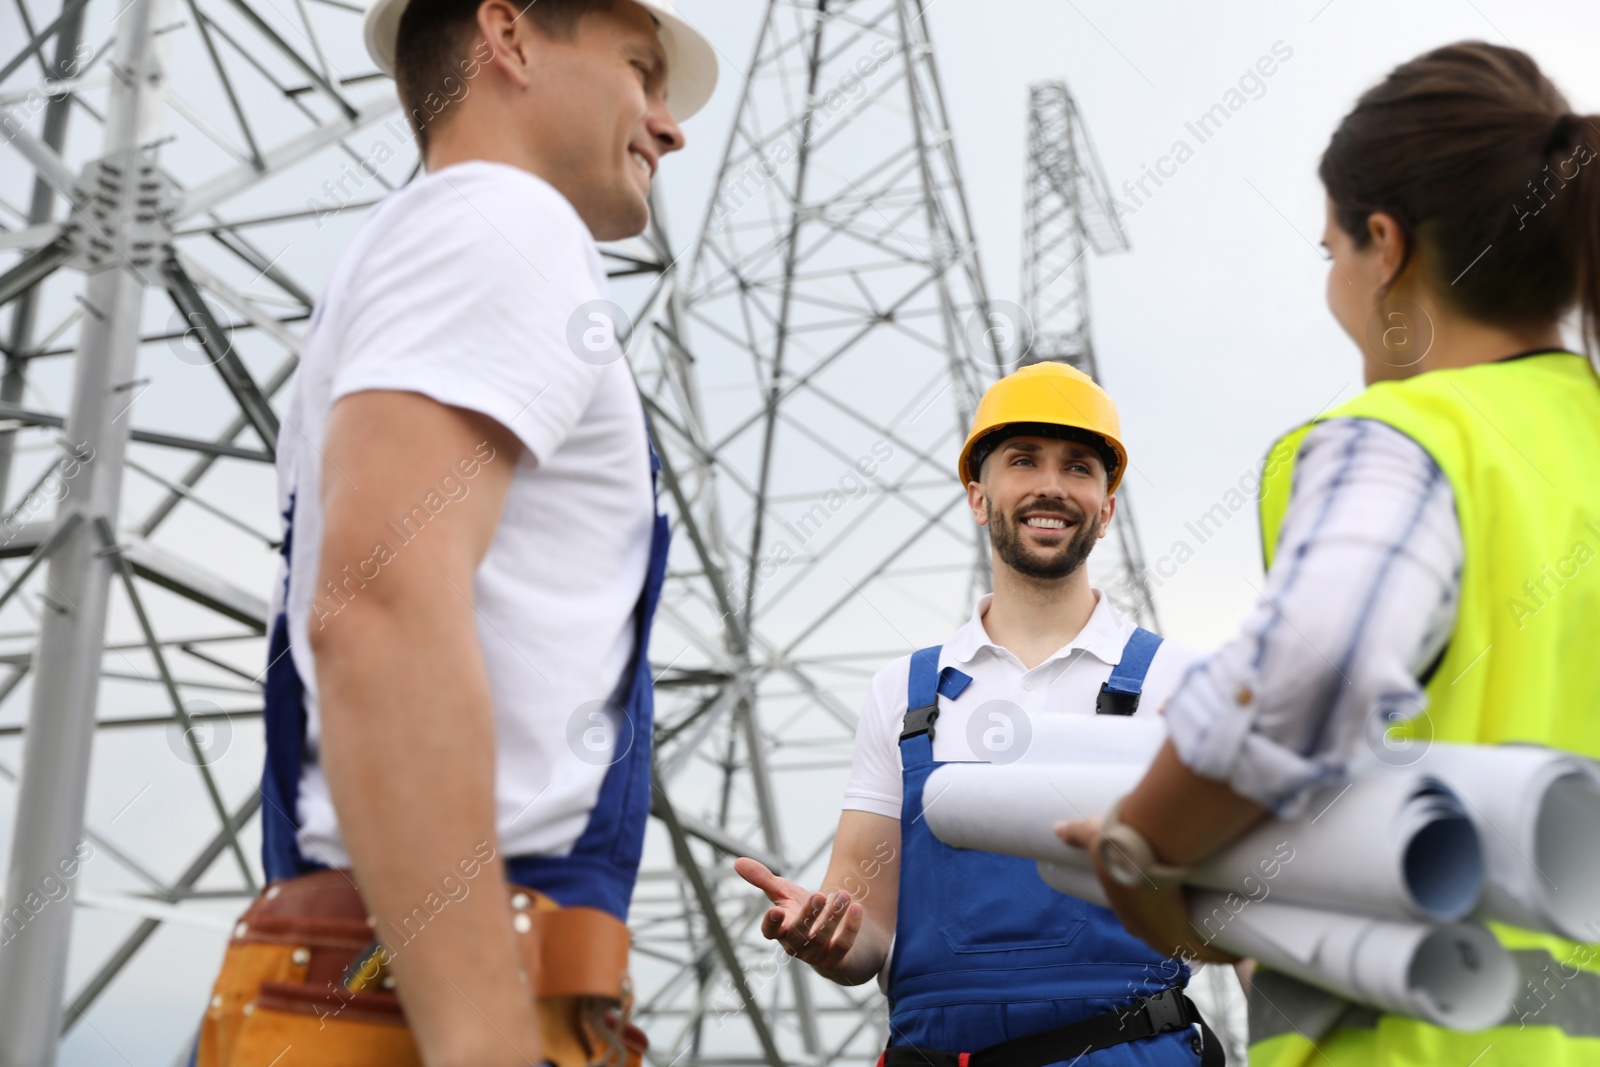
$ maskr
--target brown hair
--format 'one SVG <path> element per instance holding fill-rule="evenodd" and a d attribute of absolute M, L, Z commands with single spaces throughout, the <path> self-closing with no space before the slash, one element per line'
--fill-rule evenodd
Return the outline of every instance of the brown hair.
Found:
<path fill-rule="evenodd" d="M 483 0 L 409 0 L 402 14 L 396 36 L 395 79 L 400 99 L 418 139 L 418 147 L 425 157 L 428 145 L 428 128 L 470 91 L 470 83 L 490 55 L 485 41 L 476 48 L 468 49 L 476 33 L 476 13 Z M 610 10 L 615 0 L 524 0 L 523 15 L 546 36 L 570 40 L 581 17 L 589 12 Z"/>
<path fill-rule="evenodd" d="M 1365 93 L 1336 129 L 1318 171 L 1332 203 L 1335 222 L 1362 248 L 1370 239 L 1366 221 L 1373 211 L 1392 215 L 1406 240 L 1402 271 L 1415 253 L 1442 298 L 1473 319 L 1505 328 L 1535 327 L 1560 320 L 1576 300 L 1581 306 L 1583 344 L 1600 344 L 1600 165 L 1596 161 L 1600 132 L 1594 117 L 1572 115 L 1564 96 L 1522 51 L 1479 42 L 1462 42 L 1431 51 L 1395 68 L 1382 82 Z"/>

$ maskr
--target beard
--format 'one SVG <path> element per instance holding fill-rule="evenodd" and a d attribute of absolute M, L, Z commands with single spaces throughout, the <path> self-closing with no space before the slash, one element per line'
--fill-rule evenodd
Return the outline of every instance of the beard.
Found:
<path fill-rule="evenodd" d="M 1030 504 L 1008 516 L 989 506 L 986 515 L 993 547 L 1006 565 L 1024 576 L 1038 580 L 1057 580 L 1070 576 L 1082 567 L 1099 537 L 1100 524 L 1087 522 L 1081 510 L 1070 502 L 1063 502 L 1060 507 L 1042 506 L 1038 503 Z M 1022 524 L 1018 516 L 1024 510 L 1055 515 L 1078 525 L 1076 531 L 1066 543 L 1055 548 L 1043 551 L 1032 549 L 1024 543 L 1020 530 Z"/>

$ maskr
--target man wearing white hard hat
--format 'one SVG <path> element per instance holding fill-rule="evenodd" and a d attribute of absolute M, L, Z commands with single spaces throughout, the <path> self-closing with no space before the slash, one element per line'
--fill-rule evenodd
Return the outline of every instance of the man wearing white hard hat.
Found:
<path fill-rule="evenodd" d="M 647 639 L 666 564 L 667 522 L 655 509 L 656 459 L 634 380 L 613 336 L 597 242 L 638 234 L 649 221 L 649 188 L 660 159 L 685 144 L 678 123 L 703 106 L 717 79 L 712 48 L 662 0 L 376 0 L 366 17 L 365 44 L 380 69 L 393 76 L 427 171 L 376 207 L 339 261 L 313 318 L 277 458 L 284 533 L 266 686 L 262 853 L 269 885 L 235 926 L 195 1052 L 202 1067 L 592 1064 L 637 1064 L 645 1041 L 629 1021 L 627 917 L 648 811 L 652 711 Z"/>

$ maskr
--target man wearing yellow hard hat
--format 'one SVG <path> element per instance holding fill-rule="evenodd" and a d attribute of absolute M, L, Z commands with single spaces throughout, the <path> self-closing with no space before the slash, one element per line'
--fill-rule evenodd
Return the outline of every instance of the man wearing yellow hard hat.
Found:
<path fill-rule="evenodd" d="M 923 816 L 923 785 L 934 767 L 949 761 L 1013 762 L 1025 752 L 1034 721 L 1053 715 L 1155 715 L 1196 655 L 1124 620 L 1089 582 L 1085 563 L 1116 512 L 1115 491 L 1128 465 L 1116 406 L 1090 377 L 1064 364 L 1045 362 L 1023 368 L 995 383 L 983 397 L 956 466 L 975 520 L 989 531 L 995 584 L 949 641 L 895 661 L 875 675 L 860 718 L 853 771 L 822 892 L 811 892 L 746 857 L 736 861 L 736 870 L 771 899 L 761 931 L 825 977 L 849 986 L 877 977 L 891 1000 L 890 1037 L 879 1067 L 967 1067 L 971 1055 L 986 1067 L 1222 1064 L 1222 1050 L 1182 992 L 1189 971 L 1128 935 L 1109 911 L 1054 892 L 1040 881 L 1032 861 L 946 846 L 932 835 Z"/>
<path fill-rule="evenodd" d="M 617 341 L 596 241 L 635 236 L 648 225 L 651 182 L 662 159 L 686 143 L 679 124 L 704 104 L 717 78 L 714 50 L 665 0 L 376 0 L 366 16 L 365 43 L 377 68 L 392 75 L 427 169 L 368 215 L 317 303 L 278 454 L 284 566 L 277 586 L 265 698 L 266 763 L 261 789 L 265 890 L 235 926 L 200 1034 L 198 1067 L 510 1067 L 638 1064 L 644 1037 L 630 1022 L 627 915 L 648 821 L 653 689 L 646 650 L 667 556 L 667 520 L 655 509 L 654 456 L 636 384 Z"/>

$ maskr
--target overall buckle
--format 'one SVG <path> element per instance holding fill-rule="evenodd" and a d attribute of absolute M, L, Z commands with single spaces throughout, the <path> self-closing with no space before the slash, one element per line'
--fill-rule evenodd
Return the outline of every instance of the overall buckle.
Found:
<path fill-rule="evenodd" d="M 1167 989 L 1161 993 L 1148 998 L 1144 1001 L 1142 1006 L 1153 1035 L 1184 1028 L 1192 1024 L 1185 1007 L 1182 991 L 1177 989 Z"/>
<path fill-rule="evenodd" d="M 928 735 L 930 742 L 934 739 L 934 723 L 940 713 L 936 702 L 927 706 L 908 711 L 905 717 L 903 730 L 899 740 L 904 741 L 924 733 Z"/>
<path fill-rule="evenodd" d="M 1138 710 L 1141 693 L 1129 693 L 1110 688 L 1110 681 L 1102 684 L 1097 696 L 1095 710 L 1097 715 L 1131 716 Z"/>

